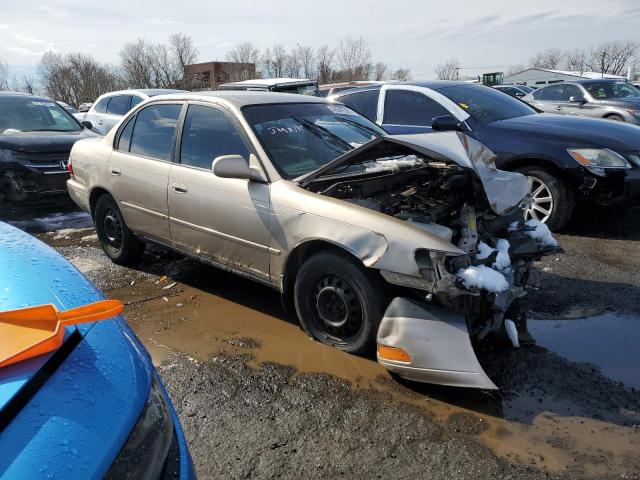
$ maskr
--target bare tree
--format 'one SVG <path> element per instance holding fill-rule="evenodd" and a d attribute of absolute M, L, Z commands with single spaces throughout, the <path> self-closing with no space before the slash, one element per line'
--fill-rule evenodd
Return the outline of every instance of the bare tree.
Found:
<path fill-rule="evenodd" d="M 170 50 L 177 68 L 183 73 L 186 65 L 196 62 L 198 57 L 198 51 L 194 44 L 191 36 L 181 33 L 177 33 L 169 36 L 169 48 Z"/>
<path fill-rule="evenodd" d="M 333 79 L 334 66 L 335 52 L 327 44 L 318 49 L 316 57 L 317 80 L 321 84 L 325 84 L 331 82 Z"/>
<path fill-rule="evenodd" d="M 518 73 L 526 69 L 527 67 L 521 64 L 515 64 L 517 65 L 512 65 L 507 68 L 505 72 L 505 76 L 514 75 L 512 74 Z"/>
<path fill-rule="evenodd" d="M 391 79 L 394 80 L 398 80 L 405 81 L 410 80 L 414 77 L 413 76 L 410 69 L 406 68 L 399 68 L 391 74 Z"/>
<path fill-rule="evenodd" d="M 155 86 L 153 75 L 153 60 L 151 50 L 151 45 L 141 38 L 134 43 L 129 43 L 125 45 L 120 52 L 121 65 L 125 79 L 129 87 L 134 88 L 151 88 Z"/>
<path fill-rule="evenodd" d="M 388 66 L 386 63 L 382 62 L 377 62 L 374 67 L 373 74 L 373 79 L 377 81 L 379 81 L 386 80 L 388 76 Z"/>
<path fill-rule="evenodd" d="M 10 73 L 8 65 L 4 59 L 0 58 L 0 91 L 9 89 L 9 77 Z"/>
<path fill-rule="evenodd" d="M 349 37 L 342 37 L 339 41 L 336 53 L 337 62 L 340 69 L 338 73 L 338 80 L 342 81 L 365 80 L 369 78 L 371 70 L 371 53 L 369 45 L 367 41 L 364 37 L 355 38 Z"/>
<path fill-rule="evenodd" d="M 287 53 L 285 49 L 282 45 L 275 45 L 271 51 L 271 56 L 272 62 L 271 66 L 272 70 L 273 77 L 283 77 L 288 58 Z"/>
<path fill-rule="evenodd" d="M 545 51 L 536 53 L 529 61 L 530 68 L 552 69 L 551 70 L 560 68 L 564 56 L 563 52 L 556 48 L 552 48 Z"/>
<path fill-rule="evenodd" d="M 18 90 L 25 93 L 32 94 L 37 93 L 37 86 L 35 77 L 31 74 L 23 74 L 19 80 L 19 86 Z"/>
<path fill-rule="evenodd" d="M 244 42 L 239 44 L 232 48 L 226 55 L 227 61 L 239 63 L 252 63 L 257 64 L 260 60 L 261 56 L 260 54 L 260 50 L 256 47 L 249 41 Z"/>
<path fill-rule="evenodd" d="M 634 41 L 616 41 L 602 44 L 592 50 L 589 59 L 586 64 L 589 69 L 593 71 L 605 74 L 621 75 L 629 64 L 631 63 L 638 48 L 638 43 Z"/>
<path fill-rule="evenodd" d="M 308 79 L 314 78 L 316 74 L 314 66 L 315 62 L 315 57 L 313 48 L 309 46 L 305 46 L 297 45 L 298 54 L 300 65 L 300 71 L 303 77 Z"/>
<path fill-rule="evenodd" d="M 579 48 L 574 50 L 565 52 L 564 57 L 564 68 L 569 71 L 581 72 L 585 71 L 587 66 L 587 62 L 589 58 L 589 54 L 582 49 Z"/>
<path fill-rule="evenodd" d="M 40 82 L 45 92 L 52 98 L 77 105 L 84 102 L 92 102 L 100 95 L 109 91 L 116 90 L 123 87 L 122 80 L 116 70 L 112 67 L 101 64 L 85 53 L 73 52 L 64 56 L 58 53 L 46 52 L 42 57 L 38 70 Z"/>
<path fill-rule="evenodd" d="M 456 59 L 450 59 L 445 63 L 436 65 L 435 70 L 436 75 L 438 80 L 457 80 L 459 77 L 460 62 Z"/>
<path fill-rule="evenodd" d="M 300 75 L 300 60 L 299 51 L 297 47 L 291 50 L 286 59 L 286 64 L 285 68 L 287 76 L 291 78 L 298 78 Z"/>

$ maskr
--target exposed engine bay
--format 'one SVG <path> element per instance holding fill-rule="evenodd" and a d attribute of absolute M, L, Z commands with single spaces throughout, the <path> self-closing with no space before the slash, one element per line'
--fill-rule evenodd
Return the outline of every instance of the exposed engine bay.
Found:
<path fill-rule="evenodd" d="M 526 337 L 526 322 L 522 305 L 518 300 L 526 295 L 525 289 L 532 261 L 557 250 L 557 244 L 545 225 L 532 222 L 525 224 L 523 220 L 528 197 L 500 215 L 493 210 L 477 173 L 456 163 L 431 159 L 411 152 L 405 155 L 364 160 L 356 166 L 337 174 L 327 175 L 315 180 L 308 188 L 320 194 L 340 199 L 402 220 L 450 242 L 467 254 L 455 256 L 445 256 L 433 251 L 415 258 L 425 281 L 421 285 L 381 272 L 388 282 L 411 288 L 421 301 L 465 314 L 470 336 L 480 339 L 504 326 L 514 345 L 518 345 L 518 330 L 521 338 Z"/>

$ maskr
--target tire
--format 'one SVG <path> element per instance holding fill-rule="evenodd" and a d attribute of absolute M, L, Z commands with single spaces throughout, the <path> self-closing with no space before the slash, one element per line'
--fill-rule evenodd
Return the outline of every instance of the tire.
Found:
<path fill-rule="evenodd" d="M 94 221 L 97 235 L 103 250 L 108 257 L 115 263 L 121 265 L 134 265 L 140 262 L 145 247 L 145 243 L 138 239 L 132 231 L 127 226 L 120 210 L 115 201 L 110 195 L 104 194 L 97 201 L 94 213 Z"/>
<path fill-rule="evenodd" d="M 525 219 L 535 218 L 542 221 L 553 231 L 557 231 L 566 225 L 570 219 L 575 209 L 575 196 L 573 191 L 566 183 L 566 182 L 550 171 L 538 166 L 527 166 L 515 169 L 515 171 L 521 173 L 529 178 L 533 203 L 531 208 L 525 213 Z"/>
<path fill-rule="evenodd" d="M 605 118 L 605 119 L 613 121 L 621 122 L 625 122 L 625 119 L 621 115 L 613 114 L 606 117 Z"/>
<path fill-rule="evenodd" d="M 387 298 L 385 284 L 371 272 L 367 270 L 346 254 L 325 251 L 314 255 L 304 262 L 296 277 L 294 288 L 294 301 L 297 315 L 305 332 L 314 339 L 328 345 L 350 353 L 364 355 L 372 353 L 375 349 L 378 327 L 387 305 Z"/>

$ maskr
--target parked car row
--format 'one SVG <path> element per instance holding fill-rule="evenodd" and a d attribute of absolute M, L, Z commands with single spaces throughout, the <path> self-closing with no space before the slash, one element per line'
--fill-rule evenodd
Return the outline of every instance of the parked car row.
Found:
<path fill-rule="evenodd" d="M 460 82 L 434 82 L 419 82 L 388 83 L 344 91 L 330 97 L 334 101 L 347 105 L 392 134 L 413 134 L 447 130 L 462 131 L 488 147 L 497 155 L 496 164 L 501 169 L 520 172 L 529 178 L 532 202 L 527 211 L 527 217 L 545 222 L 553 231 L 562 228 L 570 219 L 577 205 L 588 208 L 592 203 L 609 205 L 633 198 L 640 192 L 640 130 L 636 125 L 580 117 L 542 113 L 524 102 L 488 87 Z M 565 87 L 560 84 L 534 91 L 532 96 L 554 87 Z"/>

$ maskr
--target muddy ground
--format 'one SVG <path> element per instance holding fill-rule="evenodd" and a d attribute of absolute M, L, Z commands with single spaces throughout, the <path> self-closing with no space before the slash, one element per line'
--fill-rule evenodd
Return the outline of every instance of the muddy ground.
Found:
<path fill-rule="evenodd" d="M 538 345 L 517 350 L 488 344 L 479 353 L 483 367 L 501 389 L 496 393 L 430 386 L 403 381 L 391 375 L 372 359 L 351 356 L 309 340 L 293 318 L 286 316 L 276 291 L 155 248 L 147 251 L 144 263 L 136 270 L 111 265 L 100 249 L 88 218 L 66 206 L 61 216 L 56 208 L 4 211 L 4 218 L 35 234 L 62 253 L 109 295 L 127 302 L 127 320 L 150 351 L 178 410 L 200 478 L 422 478 L 445 479 L 472 478 L 640 478 L 640 394 L 634 381 L 622 383 L 606 377 L 596 365 L 572 362 Z M 579 322 L 581 317 L 603 314 L 622 316 L 640 340 L 640 208 L 585 213 L 557 237 L 566 251 L 536 264 L 529 294 L 530 317 L 552 322 Z M 640 366 L 640 350 L 632 345 L 622 358 Z M 581 341 L 577 339 L 569 346 L 579 351 Z M 611 351 L 619 348 L 612 340 Z"/>

